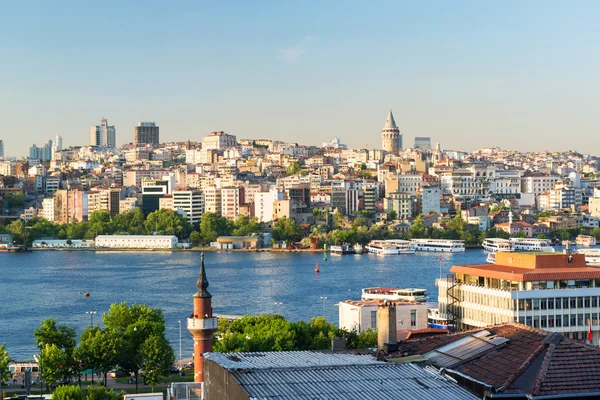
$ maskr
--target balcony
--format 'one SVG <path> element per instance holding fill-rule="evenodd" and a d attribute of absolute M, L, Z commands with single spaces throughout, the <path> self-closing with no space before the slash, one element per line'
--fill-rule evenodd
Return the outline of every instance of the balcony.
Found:
<path fill-rule="evenodd" d="M 202 330 L 217 329 L 218 324 L 218 320 L 215 316 L 210 318 L 187 318 L 187 330 Z"/>

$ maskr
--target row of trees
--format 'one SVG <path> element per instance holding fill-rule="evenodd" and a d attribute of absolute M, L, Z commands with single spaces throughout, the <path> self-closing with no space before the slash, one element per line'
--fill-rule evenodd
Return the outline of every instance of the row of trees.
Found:
<path fill-rule="evenodd" d="M 106 387 L 107 373 L 114 368 L 119 368 L 135 375 L 137 392 L 138 371 L 143 370 L 144 379 L 147 384 L 154 386 L 170 373 L 174 360 L 174 351 L 166 339 L 164 317 L 160 309 L 153 309 L 143 305 L 122 303 L 112 305 L 103 316 L 104 329 L 97 326 L 90 327 L 84 330 L 77 345 L 75 329 L 67 325 L 57 325 L 54 319 L 46 319 L 34 333 L 37 346 L 40 350 L 42 376 L 47 386 L 57 381 L 80 375 L 82 370 L 91 369 L 104 374 L 104 383 Z"/>
<path fill-rule="evenodd" d="M 220 320 L 218 329 L 213 339 L 213 352 L 251 352 L 274 351 L 311 350 L 326 350 L 331 348 L 331 338 L 336 337 L 342 337 L 346 338 L 348 349 L 363 349 L 377 346 L 377 330 L 370 330 L 359 333 L 338 328 L 321 317 L 313 318 L 308 322 L 302 321 L 290 322 L 280 315 L 263 315 L 259 316 L 246 316 L 232 321 L 226 320 Z"/>

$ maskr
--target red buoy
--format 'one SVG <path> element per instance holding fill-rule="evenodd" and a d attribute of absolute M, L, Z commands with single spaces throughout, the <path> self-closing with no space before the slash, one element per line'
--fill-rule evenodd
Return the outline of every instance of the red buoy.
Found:
<path fill-rule="evenodd" d="M 319 273 L 320 272 L 319 269 L 319 264 L 317 263 L 316 262 L 315 273 Z"/>

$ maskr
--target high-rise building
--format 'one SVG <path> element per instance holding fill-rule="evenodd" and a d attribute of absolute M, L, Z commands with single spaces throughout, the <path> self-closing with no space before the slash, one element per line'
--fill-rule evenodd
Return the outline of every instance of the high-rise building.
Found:
<path fill-rule="evenodd" d="M 415 137 L 414 142 L 414 148 L 417 149 L 426 150 L 430 150 L 432 149 L 431 145 L 431 141 L 430 137 Z"/>
<path fill-rule="evenodd" d="M 382 130 L 382 146 L 383 150 L 393 154 L 398 154 L 400 149 L 402 149 L 402 136 L 399 129 L 396 124 L 393 116 L 391 107 L 390 105 L 389 113 L 385 124 Z"/>
<path fill-rule="evenodd" d="M 102 117 L 100 125 L 90 127 L 90 145 L 95 146 L 99 146 L 112 148 L 116 148 L 116 130 L 114 126 L 108 126 L 106 118 Z"/>
<path fill-rule="evenodd" d="M 29 152 L 29 159 L 35 160 L 39 160 L 40 157 L 39 152 L 39 148 L 37 147 L 38 146 L 34 144 L 30 147 Z"/>
<path fill-rule="evenodd" d="M 3 159 L 4 157 L 4 145 L 3 140 L 0 140 L 0 159 Z"/>
<path fill-rule="evenodd" d="M 138 125 L 134 129 L 134 144 L 137 146 L 149 144 L 154 145 L 159 145 L 159 127 L 153 122 L 138 122 Z"/>

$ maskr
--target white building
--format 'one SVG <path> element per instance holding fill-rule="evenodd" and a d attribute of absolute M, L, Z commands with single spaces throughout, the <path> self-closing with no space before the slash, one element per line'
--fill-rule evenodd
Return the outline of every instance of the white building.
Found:
<path fill-rule="evenodd" d="M 236 136 L 227 134 L 222 131 L 217 132 L 211 132 L 209 135 L 202 138 L 202 149 L 208 149 L 223 150 L 229 147 L 236 146 L 237 144 Z"/>
<path fill-rule="evenodd" d="M 422 210 L 423 214 L 427 215 L 431 211 L 432 211 L 439 215 L 440 213 L 440 205 L 441 193 L 439 185 L 433 185 L 431 186 L 423 186 L 420 191 L 422 206 Z"/>
<path fill-rule="evenodd" d="M 598 346 L 600 337 L 600 269 L 587 266 L 584 254 L 537 254 L 498 252 L 495 257 L 495 264 L 486 264 L 453 266 L 450 271 L 454 273 L 454 278 L 440 279 L 437 283 L 440 293 L 438 299 L 440 314 L 451 322 L 455 320 L 458 329 L 466 329 L 513 321 L 552 332 L 558 332 L 573 339 L 586 340 L 590 322 L 592 327 L 593 338 L 592 343 Z"/>
<path fill-rule="evenodd" d="M 108 126 L 106 118 L 102 117 L 100 125 L 90 127 L 90 144 L 93 146 L 99 146 L 103 147 L 116 148 L 116 130 L 114 126 Z"/>
<path fill-rule="evenodd" d="M 279 191 L 277 188 L 272 188 L 267 192 L 258 192 L 254 194 L 254 214 L 258 221 L 259 222 L 269 222 L 273 220 L 274 208 L 274 201 L 284 200 L 284 193 Z"/>
<path fill-rule="evenodd" d="M 34 240 L 32 243 L 32 247 L 37 248 L 90 248 L 94 246 L 94 242 L 92 241 L 81 240 L 71 239 L 41 239 L 39 240 Z"/>
<path fill-rule="evenodd" d="M 55 219 L 55 199 L 53 198 L 46 198 L 42 200 L 43 216 L 45 220 L 53 222 Z"/>
<path fill-rule="evenodd" d="M 168 249 L 177 247 L 178 243 L 178 239 L 176 236 L 158 235 L 100 235 L 96 237 L 95 242 L 97 248 L 127 248 L 144 249 L 142 248 L 154 249 L 163 248 Z"/>
<path fill-rule="evenodd" d="M 351 331 L 360 332 L 377 328 L 377 310 L 379 305 L 383 304 L 382 301 L 374 300 L 362 300 L 358 301 L 350 300 L 346 300 L 339 303 L 339 327 Z M 428 307 L 426 303 L 396 302 L 396 317 L 397 322 L 396 331 L 403 330 L 415 330 L 426 329 L 428 326 Z"/>
<path fill-rule="evenodd" d="M 202 192 L 198 190 L 174 190 L 172 194 L 172 204 L 173 210 L 183 213 L 188 221 L 192 224 L 200 221 L 203 211 L 203 201 Z"/>

